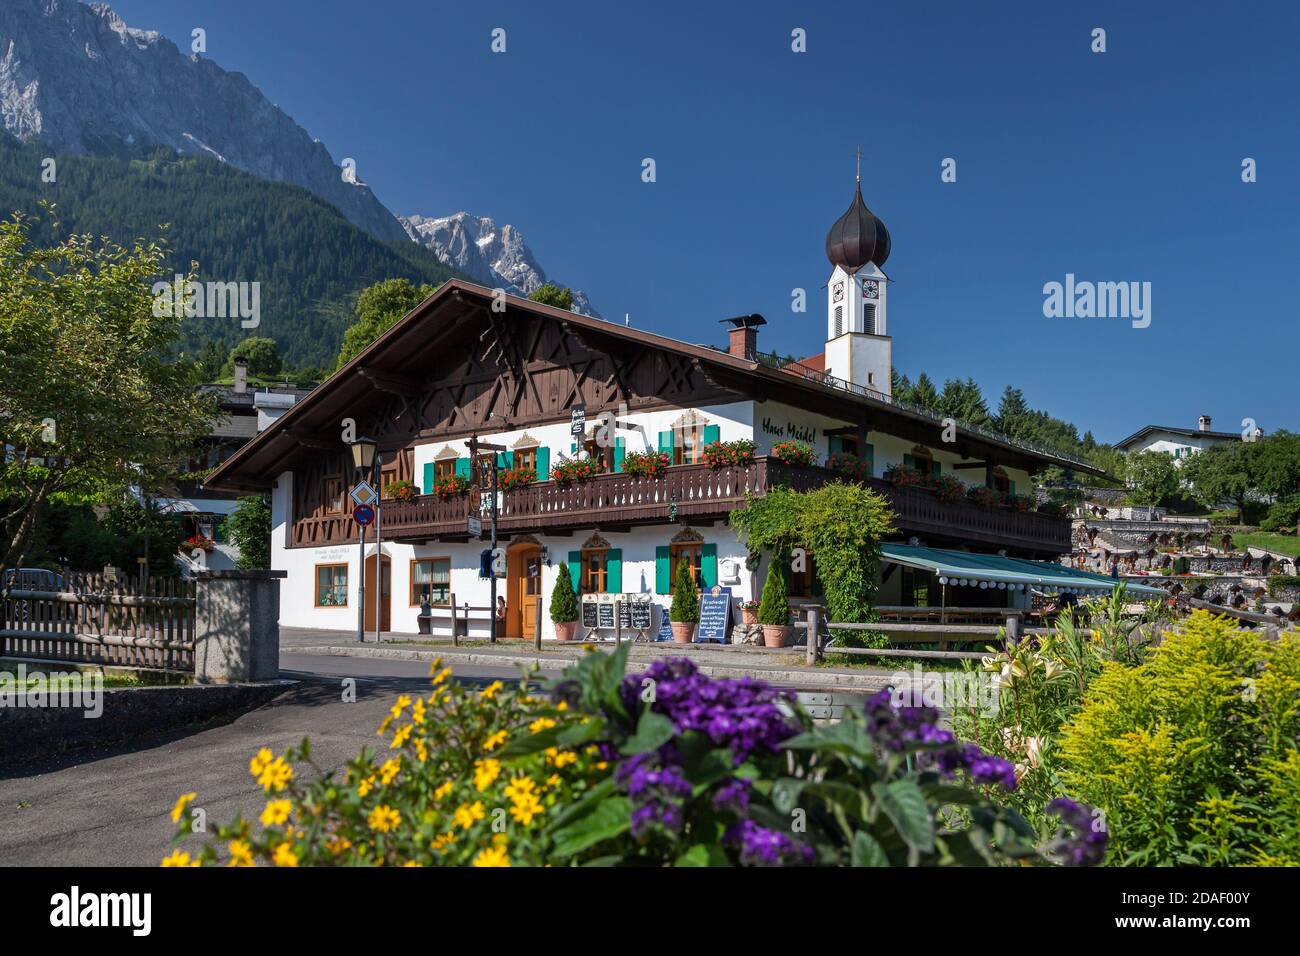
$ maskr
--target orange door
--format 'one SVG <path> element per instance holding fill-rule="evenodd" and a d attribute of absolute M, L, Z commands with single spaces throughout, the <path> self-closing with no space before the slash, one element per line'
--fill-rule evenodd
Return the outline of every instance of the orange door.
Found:
<path fill-rule="evenodd" d="M 376 607 L 379 611 L 381 631 L 391 630 L 391 561 L 387 556 L 383 558 L 382 588 L 376 591 L 376 556 L 367 557 L 365 568 L 365 626 L 368 632 L 373 632 L 375 627 Z"/>
<path fill-rule="evenodd" d="M 542 564 L 539 550 L 534 550 L 522 556 L 520 577 L 516 591 L 521 615 L 521 636 L 525 639 L 535 639 L 538 626 L 538 605 L 537 598 L 541 591 L 541 572 Z"/>

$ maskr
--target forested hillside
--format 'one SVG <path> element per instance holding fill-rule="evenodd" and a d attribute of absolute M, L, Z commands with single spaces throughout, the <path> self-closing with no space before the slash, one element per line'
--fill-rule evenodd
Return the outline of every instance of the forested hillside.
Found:
<path fill-rule="evenodd" d="M 123 245 L 138 237 L 167 239 L 173 272 L 184 272 L 194 260 L 201 280 L 260 283 L 260 325 L 255 329 L 241 328 L 239 319 L 186 319 L 184 349 L 196 354 L 205 341 L 215 341 L 225 348 L 251 335 L 275 338 L 286 361 L 295 366 L 332 367 L 346 328 L 355 321 L 351 305 L 357 292 L 377 281 L 397 277 L 435 285 L 454 275 L 433 253 L 411 242 L 381 242 L 346 220 L 335 208 L 301 187 L 266 181 L 209 158 L 181 157 L 166 148 L 119 150 L 112 157 L 55 156 L 55 182 L 42 181 L 48 152 L 36 143 L 25 145 L 0 132 L 0 218 L 18 211 L 41 218 L 31 231 L 36 242 L 49 242 L 56 227 L 40 209 L 42 199 L 54 203 L 60 232 L 106 235 Z"/>

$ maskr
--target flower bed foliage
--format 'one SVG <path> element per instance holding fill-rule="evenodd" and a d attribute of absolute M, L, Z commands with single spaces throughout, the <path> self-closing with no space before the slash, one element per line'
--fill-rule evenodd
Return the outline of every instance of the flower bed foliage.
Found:
<path fill-rule="evenodd" d="M 385 489 L 386 494 L 390 498 L 406 502 L 414 500 L 418 495 L 418 490 L 414 484 L 410 481 L 405 479 L 390 482 Z"/>
<path fill-rule="evenodd" d="M 862 481 L 871 477 L 871 462 L 856 455 L 844 452 L 837 452 L 828 457 L 826 465 L 828 469 L 845 475 L 853 480 Z"/>
<path fill-rule="evenodd" d="M 579 610 L 575 591 L 567 562 L 561 562 L 552 594 L 549 613 L 552 621 L 558 623 L 576 622 L 579 618 Z"/>
<path fill-rule="evenodd" d="M 444 499 L 467 493 L 470 483 L 466 476 L 458 474 L 450 474 L 437 481 L 434 487 L 434 493 Z"/>
<path fill-rule="evenodd" d="M 751 679 L 716 680 L 700 675 L 689 659 L 658 660 L 642 673 L 625 676 L 626 643 L 615 654 L 590 653 L 569 668 L 545 700 L 524 683 L 516 690 L 496 682 L 479 691 L 459 684 L 435 661 L 432 694 L 398 699 L 379 731 L 388 746 L 377 756 L 367 748 L 339 774 L 320 774 L 307 741 L 280 757 L 263 748 L 248 767 L 269 798 L 257 821 L 235 817 L 193 848 L 192 792 L 182 795 L 171 813 L 178 830 L 166 865 L 714 865 L 982 865 L 1096 862 L 1106 838 L 1084 828 L 1092 810 L 1067 799 L 1054 807 L 1055 831 L 1042 841 L 1019 815 L 995 798 L 1017 787 L 1012 764 L 953 737 L 930 707 L 898 707 L 886 690 L 834 725 L 815 725 L 790 694 Z"/>
<path fill-rule="evenodd" d="M 992 507 L 996 501 L 996 497 L 992 489 L 985 486 L 977 485 L 972 485 L 966 489 L 965 495 L 967 500 L 973 503 L 986 507 Z"/>
<path fill-rule="evenodd" d="M 756 447 L 754 441 L 747 439 L 729 441 L 720 441 L 712 442 L 703 449 L 703 460 L 710 468 L 717 468 L 727 466 L 747 465 L 753 461 Z"/>
<path fill-rule="evenodd" d="M 687 623 L 694 623 L 699 621 L 699 602 L 697 586 L 688 563 L 683 560 L 679 562 L 673 589 L 673 597 L 669 611 L 670 622 Z"/>
<path fill-rule="evenodd" d="M 1129 667 L 1109 662 L 1089 688 L 1087 702 L 1061 732 L 1062 779 L 1104 810 L 1115 846 L 1115 861 L 1133 865 L 1300 865 L 1300 632 L 1288 631 L 1275 643 L 1224 618 L 1196 610 L 1181 628 L 1168 632 L 1143 663 Z"/>
<path fill-rule="evenodd" d="M 599 474 L 600 470 L 594 460 L 588 456 L 578 457 L 569 457 L 561 455 L 559 461 L 551 470 L 551 477 L 557 484 L 564 485 L 588 480 Z"/>
<path fill-rule="evenodd" d="M 626 453 L 623 462 L 623 472 L 630 475 L 648 477 L 657 477 L 665 473 L 671 462 L 671 456 L 666 452 Z"/>
<path fill-rule="evenodd" d="M 813 466 L 815 459 L 814 449 L 809 443 L 797 440 L 786 440 L 777 443 L 771 448 L 770 456 L 785 464 L 799 466 Z"/>
<path fill-rule="evenodd" d="M 498 487 L 501 491 L 506 492 L 532 484 L 537 480 L 536 470 L 532 468 L 525 468 L 522 467 L 498 471 L 497 478 Z"/>
<path fill-rule="evenodd" d="M 196 534 L 189 537 L 182 542 L 181 549 L 183 553 L 188 554 L 195 550 L 200 550 L 207 552 L 214 550 L 215 544 L 212 540 L 201 534 Z"/>

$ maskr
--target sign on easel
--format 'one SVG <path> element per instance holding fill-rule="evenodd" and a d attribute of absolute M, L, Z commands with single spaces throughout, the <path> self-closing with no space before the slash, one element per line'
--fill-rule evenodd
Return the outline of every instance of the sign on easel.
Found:
<path fill-rule="evenodd" d="M 700 614 L 696 641 L 711 641 L 727 643 L 729 630 L 731 610 L 731 589 L 715 585 L 709 592 L 701 595 L 700 602 Z"/>

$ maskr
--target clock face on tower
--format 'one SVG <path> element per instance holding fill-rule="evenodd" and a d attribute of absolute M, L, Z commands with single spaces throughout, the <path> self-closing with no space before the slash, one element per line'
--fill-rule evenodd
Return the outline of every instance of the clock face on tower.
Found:
<path fill-rule="evenodd" d="M 866 298 L 874 299 L 878 297 L 879 286 L 877 280 L 864 280 L 862 287 L 863 293 Z"/>
<path fill-rule="evenodd" d="M 833 292 L 833 302 L 840 302 L 844 296 L 844 282 L 839 282 L 834 285 Z"/>

